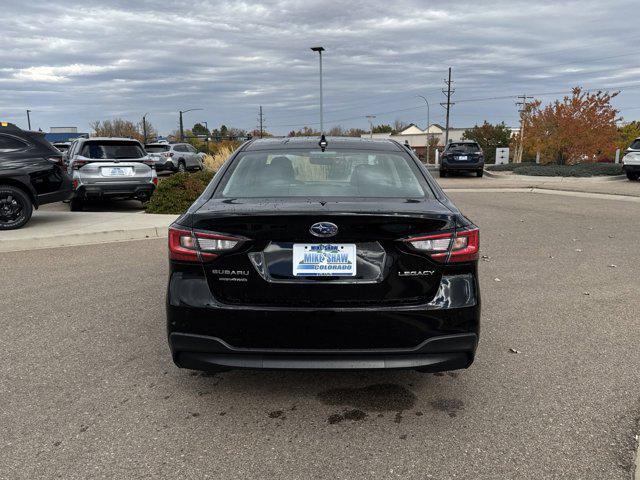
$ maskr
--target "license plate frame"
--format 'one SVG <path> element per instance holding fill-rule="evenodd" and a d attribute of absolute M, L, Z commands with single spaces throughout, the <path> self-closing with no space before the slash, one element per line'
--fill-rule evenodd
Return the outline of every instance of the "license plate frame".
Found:
<path fill-rule="evenodd" d="M 357 249 L 356 244 L 332 243 L 295 243 L 292 249 L 292 271 L 294 277 L 318 277 L 325 276 L 348 277 L 355 277 L 357 273 Z"/>

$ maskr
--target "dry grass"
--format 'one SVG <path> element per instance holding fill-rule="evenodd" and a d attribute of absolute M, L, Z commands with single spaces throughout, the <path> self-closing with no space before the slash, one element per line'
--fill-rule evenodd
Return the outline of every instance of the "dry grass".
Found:
<path fill-rule="evenodd" d="M 235 149 L 230 145 L 222 145 L 214 155 L 205 155 L 203 162 L 205 169 L 216 173 L 223 164 L 229 157 Z"/>

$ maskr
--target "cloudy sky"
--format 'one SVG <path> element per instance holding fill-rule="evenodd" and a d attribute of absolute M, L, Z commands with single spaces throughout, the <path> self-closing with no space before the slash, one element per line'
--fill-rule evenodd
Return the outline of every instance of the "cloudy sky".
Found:
<path fill-rule="evenodd" d="M 223 124 L 248 129 L 256 127 L 259 104 L 263 106 L 268 130 L 281 135 L 305 125 L 318 126 L 318 57 L 308 47 L 324 45 L 325 126 L 367 127 L 366 115 L 375 113 L 377 123 L 390 123 L 397 119 L 426 125 L 427 107 L 417 94 L 429 98 L 431 122 L 444 123 L 441 90 L 448 66 L 452 66 L 455 91 L 451 120 L 453 127 L 470 126 L 485 119 L 516 125 L 518 117 L 514 96 L 527 92 L 549 102 L 578 84 L 587 88 L 614 88 L 622 91 L 614 101 L 626 121 L 640 118 L 640 63 L 637 0 L 582 0 L 573 2 L 500 0 L 486 1 L 341 1 L 291 0 L 248 2 L 206 0 L 176 1 L 134 1 L 0 0 L 3 24 L 0 34 L 0 118 L 26 127 L 25 109 L 32 110 L 32 126 L 48 131 L 51 126 L 77 126 L 85 132 L 91 121 L 117 117 L 139 121 L 143 114 L 164 134 L 176 129 L 179 109 L 203 108 L 185 115 L 186 126 L 205 119 L 211 127 Z"/>

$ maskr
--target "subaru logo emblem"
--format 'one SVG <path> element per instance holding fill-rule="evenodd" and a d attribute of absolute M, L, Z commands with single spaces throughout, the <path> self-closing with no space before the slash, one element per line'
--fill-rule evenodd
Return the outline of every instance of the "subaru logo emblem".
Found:
<path fill-rule="evenodd" d="M 312 235 L 319 237 L 330 237 L 335 236 L 338 232 L 338 226 L 330 222 L 319 222 L 312 225 L 309 230 Z"/>

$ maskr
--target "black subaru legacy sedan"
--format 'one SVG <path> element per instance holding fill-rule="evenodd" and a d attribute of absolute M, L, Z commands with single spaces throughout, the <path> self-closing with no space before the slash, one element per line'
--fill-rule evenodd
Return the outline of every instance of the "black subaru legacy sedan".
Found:
<path fill-rule="evenodd" d="M 199 199 L 169 229 L 170 274 L 167 297 L 168 338 L 174 362 L 181 368 L 214 371 L 238 368 L 265 369 L 411 369 L 428 372 L 465 368 L 472 364 L 479 336 L 480 298 L 477 272 L 479 229 L 454 206 L 418 159 L 408 149 L 395 141 L 324 137 L 253 140 L 240 147 L 214 177 Z"/>

